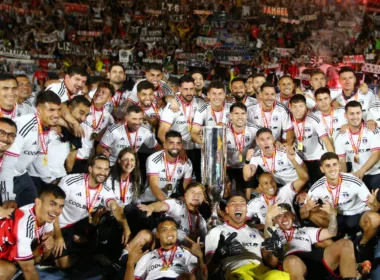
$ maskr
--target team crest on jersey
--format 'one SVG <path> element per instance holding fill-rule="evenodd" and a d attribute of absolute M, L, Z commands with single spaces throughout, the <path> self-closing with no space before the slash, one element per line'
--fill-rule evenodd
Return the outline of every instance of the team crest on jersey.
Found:
<path fill-rule="evenodd" d="M 251 233 L 251 234 L 248 235 L 252 238 L 256 238 L 256 234 Z"/>
<path fill-rule="evenodd" d="M 182 168 L 180 167 L 178 167 L 177 172 L 177 173 L 179 176 L 182 172 Z"/>
<path fill-rule="evenodd" d="M 365 144 L 369 141 L 368 140 L 367 138 L 363 138 L 362 140 L 363 144 Z"/>
<path fill-rule="evenodd" d="M 359 102 L 363 105 L 364 105 L 364 100 L 360 100 Z"/>
<path fill-rule="evenodd" d="M 333 118 L 333 122 L 336 123 L 338 123 L 338 118 Z"/>
<path fill-rule="evenodd" d="M 274 116 L 273 119 L 273 121 L 278 121 L 278 116 Z"/>
<path fill-rule="evenodd" d="M 349 197 L 349 193 L 345 192 L 341 195 L 343 195 L 343 197 L 348 198 Z"/>
<path fill-rule="evenodd" d="M 283 160 L 279 160 L 277 163 L 279 164 L 277 165 L 283 165 L 284 164 Z"/>
<path fill-rule="evenodd" d="M 137 141 L 137 142 L 141 142 L 142 141 L 142 137 L 140 136 L 138 136 Z"/>
<path fill-rule="evenodd" d="M 250 137 L 246 137 L 245 140 L 245 142 L 249 142 L 250 141 Z"/>
<path fill-rule="evenodd" d="M 174 257 L 178 258 L 183 257 L 183 254 L 181 253 L 179 253 L 174 255 L 176 256 Z"/>
<path fill-rule="evenodd" d="M 305 127 L 305 132 L 311 132 L 311 129 L 309 127 Z"/>

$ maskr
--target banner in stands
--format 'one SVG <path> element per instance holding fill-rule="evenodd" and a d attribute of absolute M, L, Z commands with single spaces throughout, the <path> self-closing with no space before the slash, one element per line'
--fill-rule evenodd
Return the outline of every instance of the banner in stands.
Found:
<path fill-rule="evenodd" d="M 365 63 L 362 68 L 362 69 L 363 72 L 367 72 L 376 74 L 380 74 L 380 65 Z"/>
<path fill-rule="evenodd" d="M 199 36 L 196 39 L 196 45 L 204 47 L 214 47 L 219 45 L 220 43 L 218 38 L 209 37 L 205 37 Z"/>
<path fill-rule="evenodd" d="M 297 25 L 300 24 L 301 21 L 296 19 L 292 19 L 281 17 L 280 20 L 281 22 L 293 24 Z"/>
<path fill-rule="evenodd" d="M 24 15 L 25 11 L 24 9 L 15 7 L 11 5 L 5 4 L 0 4 L 0 11 L 10 12 L 22 15 Z"/>
<path fill-rule="evenodd" d="M 133 57 L 132 54 L 132 50 L 134 49 L 129 50 L 125 49 L 121 49 L 120 51 L 119 49 L 119 61 L 122 63 L 127 63 L 127 64 L 133 60 L 132 57 Z"/>
<path fill-rule="evenodd" d="M 274 16 L 288 16 L 288 9 L 284 7 L 278 7 L 264 6 L 263 9 L 263 13 L 266 14 Z"/>
<path fill-rule="evenodd" d="M 278 55 L 282 57 L 284 57 L 291 56 L 294 52 L 295 54 L 295 49 L 293 48 L 275 48 L 275 50 L 277 54 Z"/>
<path fill-rule="evenodd" d="M 87 5 L 78 4 L 68 3 L 64 3 L 65 11 L 66 13 L 71 14 L 76 14 L 74 13 L 83 14 L 87 14 L 89 11 L 89 6 Z"/>
<path fill-rule="evenodd" d="M 211 68 L 211 64 L 209 62 L 201 60 L 194 59 L 190 59 L 187 63 L 187 66 L 190 67 L 203 68 L 207 68 L 207 69 Z"/>
<path fill-rule="evenodd" d="M 48 34 L 42 33 L 34 33 L 34 37 L 35 41 L 43 43 L 52 43 L 56 42 L 60 40 L 60 38 L 58 30 L 55 30 L 55 31 Z"/>
<path fill-rule="evenodd" d="M 299 19 L 301 21 L 312 21 L 317 19 L 317 15 L 315 14 L 310 14 L 312 15 L 308 15 L 300 16 Z"/>
<path fill-rule="evenodd" d="M 30 55 L 29 52 L 22 50 L 16 50 L 3 47 L 0 47 L 0 56 L 8 57 L 19 58 L 26 59 L 30 59 Z"/>
<path fill-rule="evenodd" d="M 102 35 L 102 32 L 94 31 L 77 31 L 77 35 L 81 36 L 94 37 L 98 37 Z"/>
<path fill-rule="evenodd" d="M 209 15 L 213 14 L 213 11 L 209 10 L 195 10 L 194 9 L 193 14 L 198 15 Z"/>
<path fill-rule="evenodd" d="M 365 63 L 365 60 L 363 55 L 352 55 L 348 56 L 343 56 L 343 63 Z"/>

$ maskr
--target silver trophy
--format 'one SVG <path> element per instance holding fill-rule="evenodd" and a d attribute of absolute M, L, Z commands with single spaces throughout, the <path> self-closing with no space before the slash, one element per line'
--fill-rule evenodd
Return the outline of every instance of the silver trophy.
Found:
<path fill-rule="evenodd" d="M 202 182 L 205 186 L 210 200 L 211 200 L 211 216 L 208 222 L 208 227 L 211 228 L 218 225 L 218 220 L 217 207 L 223 196 L 226 180 L 226 157 L 227 153 L 226 138 L 226 127 L 220 126 L 204 126 L 202 131 L 203 135 L 202 162 L 201 161 L 202 177 Z"/>

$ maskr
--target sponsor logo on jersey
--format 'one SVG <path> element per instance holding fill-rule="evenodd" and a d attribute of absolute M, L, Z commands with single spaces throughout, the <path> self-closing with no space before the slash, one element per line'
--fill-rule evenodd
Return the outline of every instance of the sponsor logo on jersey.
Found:
<path fill-rule="evenodd" d="M 333 118 L 333 122 L 336 123 L 338 123 L 338 118 Z"/>
<path fill-rule="evenodd" d="M 252 233 L 248 235 L 252 238 L 256 238 L 256 234 Z"/>
<path fill-rule="evenodd" d="M 259 117 L 257 116 L 255 116 L 254 119 L 259 119 Z"/>
<path fill-rule="evenodd" d="M 278 121 L 278 116 L 275 116 L 271 119 L 273 119 L 273 121 Z"/>
<path fill-rule="evenodd" d="M 177 169 L 177 173 L 179 176 L 182 172 L 182 169 L 183 168 L 179 167 Z"/>
<path fill-rule="evenodd" d="M 284 165 L 284 161 L 282 160 L 280 160 L 276 163 L 278 163 L 278 165 Z"/>
<path fill-rule="evenodd" d="M 250 141 L 250 137 L 246 137 L 245 140 L 245 142 L 249 142 Z"/>
<path fill-rule="evenodd" d="M 141 142 L 142 141 L 142 137 L 140 136 L 138 136 L 137 141 L 137 142 Z"/>
<path fill-rule="evenodd" d="M 362 141 L 363 144 L 365 144 L 369 141 L 368 140 L 367 138 L 363 138 Z"/>
<path fill-rule="evenodd" d="M 182 253 L 177 253 L 176 255 L 175 253 L 175 258 L 179 258 L 184 256 L 183 255 Z"/>
<path fill-rule="evenodd" d="M 309 127 L 305 127 L 305 132 L 311 132 L 311 129 Z"/>
<path fill-rule="evenodd" d="M 27 155 L 31 155 L 32 156 L 37 155 L 41 152 L 37 151 L 24 151 L 24 154 Z"/>
<path fill-rule="evenodd" d="M 350 196 L 349 193 L 345 192 L 341 195 L 343 195 L 343 197 L 348 198 Z"/>
<path fill-rule="evenodd" d="M 75 195 L 77 196 L 82 196 L 81 192 L 80 192 Z"/>

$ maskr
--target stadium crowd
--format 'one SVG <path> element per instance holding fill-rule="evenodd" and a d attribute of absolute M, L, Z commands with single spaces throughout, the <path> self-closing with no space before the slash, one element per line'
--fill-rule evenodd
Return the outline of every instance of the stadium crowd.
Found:
<path fill-rule="evenodd" d="M 3 70 L 0 77 L 0 279 L 38 279 L 43 266 L 63 271 L 67 279 L 82 279 L 100 275 L 105 279 L 252 279 L 263 280 L 292 279 L 380 279 L 378 232 L 380 221 L 380 102 L 377 83 L 378 36 L 376 26 L 378 4 L 365 5 L 360 1 L 245 1 L 209 3 L 150 1 L 145 5 L 139 1 L 82 1 L 75 3 L 56 1 L 5 1 L 0 6 Z M 212 228 L 208 223 L 211 202 L 201 169 L 204 126 L 220 126 L 226 129 L 227 177 L 222 200 L 218 207 L 219 225 Z M 338 26 L 333 38 L 327 29 Z"/>

